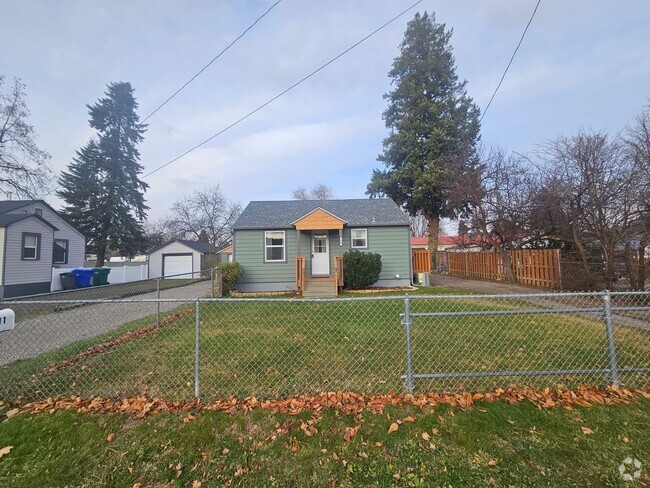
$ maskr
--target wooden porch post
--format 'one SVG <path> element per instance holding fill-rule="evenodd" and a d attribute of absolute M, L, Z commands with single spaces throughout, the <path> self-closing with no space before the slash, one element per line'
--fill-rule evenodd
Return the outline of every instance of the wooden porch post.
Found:
<path fill-rule="evenodd" d="M 299 230 L 297 230 L 297 244 L 296 257 L 300 257 L 301 255 L 301 231 Z"/>

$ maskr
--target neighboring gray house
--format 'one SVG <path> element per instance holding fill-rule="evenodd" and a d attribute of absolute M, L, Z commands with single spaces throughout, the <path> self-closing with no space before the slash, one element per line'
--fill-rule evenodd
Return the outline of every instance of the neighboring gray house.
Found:
<path fill-rule="evenodd" d="M 167 277 L 173 275 L 179 275 L 183 278 L 185 274 L 187 278 L 198 277 L 197 272 L 213 266 L 216 262 L 216 257 L 217 248 L 211 244 L 202 242 L 178 239 L 173 239 L 169 241 L 149 252 L 148 256 L 149 270 L 149 278 Z"/>
<path fill-rule="evenodd" d="M 410 286 L 412 273 L 411 267 L 410 232 L 409 219 L 391 199 L 352 199 L 348 200 L 320 200 L 254 201 L 249 203 L 233 226 L 233 259 L 244 267 L 244 277 L 238 288 L 243 291 L 301 291 L 303 295 L 312 296 L 335 295 L 341 285 L 342 255 L 350 249 L 379 253 L 382 258 L 382 269 L 379 281 L 374 286 Z"/>
<path fill-rule="evenodd" d="M 50 292 L 53 267 L 74 268 L 84 266 L 85 244 L 85 236 L 47 204 L 41 200 L 23 200 L 19 201 L 0 201 L 0 297 L 4 298 Z"/>

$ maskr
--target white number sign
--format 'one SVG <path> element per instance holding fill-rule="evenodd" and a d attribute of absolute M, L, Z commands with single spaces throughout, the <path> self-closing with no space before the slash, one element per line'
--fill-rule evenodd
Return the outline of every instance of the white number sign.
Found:
<path fill-rule="evenodd" d="M 0 332 L 4 331 L 13 330 L 15 322 L 15 314 L 13 310 L 9 309 L 2 309 L 0 312 Z"/>

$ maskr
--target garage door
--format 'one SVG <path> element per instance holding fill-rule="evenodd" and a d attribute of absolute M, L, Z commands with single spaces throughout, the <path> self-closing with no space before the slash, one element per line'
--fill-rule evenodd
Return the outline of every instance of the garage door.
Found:
<path fill-rule="evenodd" d="M 163 268 L 164 276 L 167 277 L 174 275 L 181 275 L 174 278 L 192 278 L 192 254 L 189 255 L 163 255 Z"/>

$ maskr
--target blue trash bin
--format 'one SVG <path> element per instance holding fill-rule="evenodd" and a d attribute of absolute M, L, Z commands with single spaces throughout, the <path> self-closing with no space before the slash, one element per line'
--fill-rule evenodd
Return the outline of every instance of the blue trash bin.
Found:
<path fill-rule="evenodd" d="M 93 269 L 77 268 L 72 270 L 75 276 L 76 287 L 78 288 L 89 287 L 91 284 L 91 279 L 94 273 Z"/>

